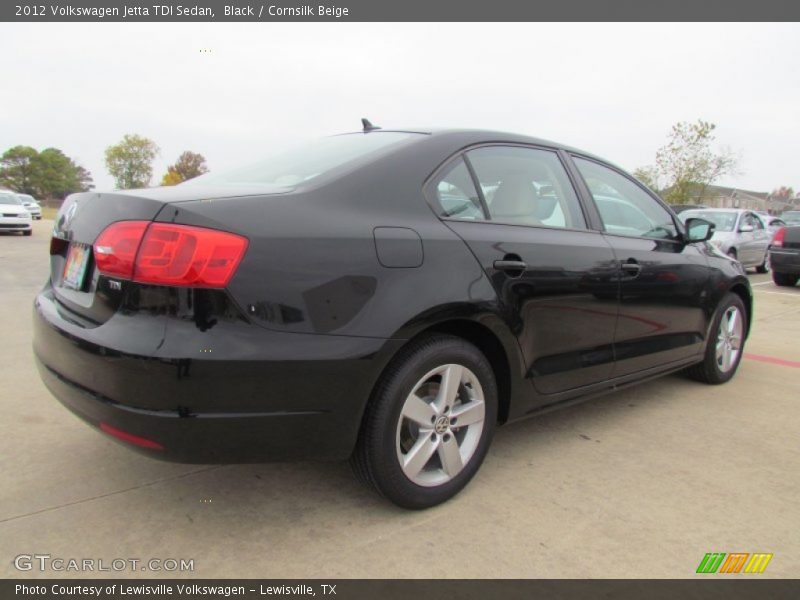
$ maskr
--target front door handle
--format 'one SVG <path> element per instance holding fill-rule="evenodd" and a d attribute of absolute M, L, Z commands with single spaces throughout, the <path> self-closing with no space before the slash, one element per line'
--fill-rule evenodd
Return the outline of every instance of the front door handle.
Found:
<path fill-rule="evenodd" d="M 507 271 L 523 271 L 527 269 L 527 265 L 524 261 L 512 260 L 495 260 L 493 264 L 496 270 Z"/>
<path fill-rule="evenodd" d="M 632 277 L 637 277 L 641 273 L 642 267 L 638 263 L 629 261 L 621 264 L 621 270 L 626 274 Z"/>

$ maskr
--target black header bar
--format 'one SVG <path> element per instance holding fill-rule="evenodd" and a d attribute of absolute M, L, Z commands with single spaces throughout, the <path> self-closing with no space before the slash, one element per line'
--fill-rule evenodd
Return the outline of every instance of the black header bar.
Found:
<path fill-rule="evenodd" d="M 254 0 L 78 0 L 3 0 L 0 4 L 0 21 L 17 22 L 268 22 L 292 21 L 375 22 L 502 22 L 585 21 L 606 22 L 629 21 L 695 21 L 718 22 L 753 21 L 800 21 L 800 3 L 795 0 L 466 0 L 352 0 L 318 1 L 292 0 L 275 2 Z"/>

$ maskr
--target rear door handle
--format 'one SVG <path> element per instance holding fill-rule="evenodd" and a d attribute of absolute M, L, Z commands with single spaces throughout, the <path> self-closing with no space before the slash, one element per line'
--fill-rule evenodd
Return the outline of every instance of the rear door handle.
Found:
<path fill-rule="evenodd" d="M 527 265 L 524 261 L 510 260 L 495 260 L 493 264 L 496 270 L 507 271 L 523 271 L 527 269 Z"/>

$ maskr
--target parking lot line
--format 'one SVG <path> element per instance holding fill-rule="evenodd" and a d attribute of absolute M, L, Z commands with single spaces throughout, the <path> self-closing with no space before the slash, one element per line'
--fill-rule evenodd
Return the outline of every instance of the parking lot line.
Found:
<path fill-rule="evenodd" d="M 797 298 L 800 298 L 800 294 L 783 292 L 778 292 L 763 290 L 756 290 L 760 293 L 769 294 L 780 295 L 789 296 Z"/>
<path fill-rule="evenodd" d="M 748 353 L 744 353 L 744 358 L 767 363 L 796 368 L 800 368 L 800 361 L 794 361 L 768 356 Z"/>

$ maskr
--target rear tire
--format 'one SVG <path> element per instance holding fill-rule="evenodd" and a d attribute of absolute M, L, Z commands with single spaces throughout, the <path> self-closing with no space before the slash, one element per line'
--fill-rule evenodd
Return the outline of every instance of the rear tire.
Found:
<path fill-rule="evenodd" d="M 413 342 L 392 361 L 376 385 L 366 411 L 351 463 L 357 476 L 399 507 L 422 510 L 444 502 L 462 490 L 478 470 L 489 448 L 497 416 L 497 390 L 493 371 L 486 357 L 473 345 L 456 336 L 435 334 Z"/>
<path fill-rule="evenodd" d="M 777 285 L 780 286 L 792 287 L 795 286 L 800 278 L 800 275 L 787 273 L 780 273 L 773 270 L 772 275 L 773 282 Z"/>
<path fill-rule="evenodd" d="M 723 299 L 716 312 L 704 355 L 703 361 L 687 369 L 687 374 L 694 379 L 701 382 L 714 385 L 725 383 L 735 375 L 742 357 L 747 327 L 747 313 L 742 299 L 734 293 L 728 293 Z"/>

